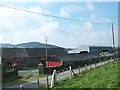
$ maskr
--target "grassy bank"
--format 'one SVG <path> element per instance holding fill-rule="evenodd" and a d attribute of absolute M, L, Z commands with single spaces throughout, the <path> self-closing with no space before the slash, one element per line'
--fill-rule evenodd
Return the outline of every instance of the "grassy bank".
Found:
<path fill-rule="evenodd" d="M 54 88 L 113 88 L 118 87 L 118 62 L 116 61 L 111 63 L 110 63 L 100 67 L 101 68 L 93 69 L 85 73 L 82 73 L 76 77 L 71 78 L 73 79 L 68 79 L 62 80 L 56 83 Z"/>

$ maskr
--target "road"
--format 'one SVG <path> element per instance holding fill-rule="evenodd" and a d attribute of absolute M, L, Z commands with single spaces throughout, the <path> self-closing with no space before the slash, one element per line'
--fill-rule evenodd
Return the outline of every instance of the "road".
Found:
<path fill-rule="evenodd" d="M 28 81 L 22 84 L 24 88 L 37 88 L 38 87 L 37 80 L 33 80 L 35 81 Z M 67 67 L 67 70 L 62 72 L 57 73 L 57 81 L 61 80 L 59 79 L 68 78 L 70 76 L 70 72 Z M 86 70 L 87 67 L 87 69 L 94 68 L 95 68 L 95 64 L 91 64 L 91 68 L 90 65 L 85 68 L 86 67 L 82 67 L 79 69 L 80 68 L 74 69 L 73 70 L 76 74 L 79 73 L 79 70 L 82 72 Z M 41 86 L 46 85 L 47 81 L 46 77 L 42 77 L 44 78 L 40 78 L 39 81 L 39 85 Z M 22 85 L 19 84 L 17 85 L 9 85 L 2 87 L 5 88 L 18 88 Z M 102 63 L 98 63 L 97 62 L 96 67 L 103 65 L 104 65 L 104 62 L 100 62 Z M 49 84 L 52 82 L 50 82 L 52 78 L 52 77 L 50 74 L 48 77 Z M 106 61 L 105 60 L 105 64 L 108 63 L 108 61 Z M 109 60 L 109 62 L 111 62 L 114 60 Z"/>

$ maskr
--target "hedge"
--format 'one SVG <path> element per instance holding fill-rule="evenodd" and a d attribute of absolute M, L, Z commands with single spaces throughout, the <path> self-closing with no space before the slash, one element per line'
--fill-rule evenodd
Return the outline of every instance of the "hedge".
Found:
<path fill-rule="evenodd" d="M 14 71 L 4 72 L 3 70 L 2 75 L 2 82 L 6 82 L 17 79 L 18 77 L 18 71 L 16 70 Z"/>

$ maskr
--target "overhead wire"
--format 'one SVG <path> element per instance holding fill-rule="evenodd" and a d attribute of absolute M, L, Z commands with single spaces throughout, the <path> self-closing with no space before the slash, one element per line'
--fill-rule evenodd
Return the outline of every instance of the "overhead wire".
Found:
<path fill-rule="evenodd" d="M 99 22 L 89 21 L 85 21 L 74 19 L 68 18 L 57 16 L 47 14 L 33 11 L 22 9 L 14 7 L 7 6 L 3 5 L 0 5 L 2 7 L 4 7 L 17 10 L 30 13 L 37 14 L 44 16 L 56 18 L 66 20 L 78 22 L 85 23 L 91 22 L 89 23 L 97 24 L 110 25 L 112 23 L 108 22 Z"/>

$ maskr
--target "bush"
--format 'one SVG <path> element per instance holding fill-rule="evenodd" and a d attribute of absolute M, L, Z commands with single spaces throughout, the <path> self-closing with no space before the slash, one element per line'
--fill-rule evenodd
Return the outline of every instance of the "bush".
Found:
<path fill-rule="evenodd" d="M 17 79 L 18 77 L 18 71 L 16 69 L 15 71 L 11 71 L 7 72 L 3 71 L 2 74 L 2 81 L 5 82 L 6 82 Z"/>

